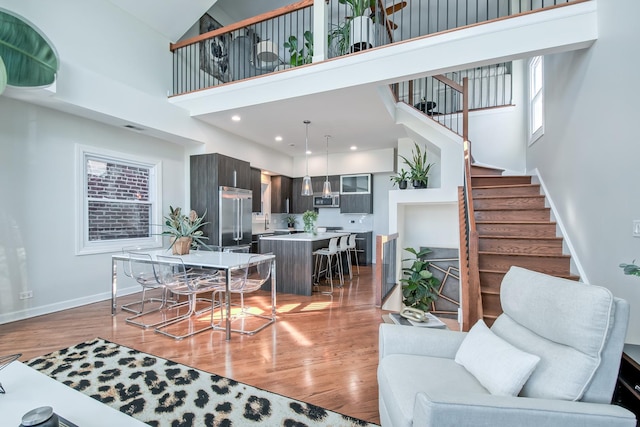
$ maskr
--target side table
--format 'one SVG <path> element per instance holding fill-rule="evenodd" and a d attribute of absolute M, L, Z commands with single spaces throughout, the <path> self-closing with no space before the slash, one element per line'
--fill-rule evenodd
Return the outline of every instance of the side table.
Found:
<path fill-rule="evenodd" d="M 640 345 L 625 344 L 623 353 L 616 387 L 613 398 L 613 403 L 621 406 L 631 411 L 636 415 L 637 420 L 637 425 L 640 425 Z"/>

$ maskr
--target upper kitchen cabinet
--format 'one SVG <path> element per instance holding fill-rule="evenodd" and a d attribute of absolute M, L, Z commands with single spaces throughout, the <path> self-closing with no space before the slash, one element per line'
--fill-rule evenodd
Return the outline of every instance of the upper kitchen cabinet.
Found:
<path fill-rule="evenodd" d="M 252 212 L 257 213 L 262 212 L 262 192 L 261 173 L 261 169 L 251 168 L 251 178 L 252 202 Z"/>
<path fill-rule="evenodd" d="M 322 193 L 325 181 L 327 180 L 327 176 L 318 176 L 316 177 L 312 177 L 312 188 L 314 193 Z M 331 186 L 332 192 L 338 193 L 339 191 L 340 179 L 340 175 L 333 175 L 328 177 Z"/>
<path fill-rule="evenodd" d="M 294 178 L 292 181 L 292 199 L 291 213 L 301 214 L 308 210 L 313 210 L 313 196 L 301 196 L 302 188 L 302 182 L 303 178 Z M 312 183 L 313 186 L 313 180 Z"/>
<path fill-rule="evenodd" d="M 345 175 L 340 177 L 340 213 L 369 214 L 373 213 L 373 194 L 372 187 L 373 183 L 371 174 L 362 174 L 358 175 Z"/>
<path fill-rule="evenodd" d="M 292 213 L 292 178 L 285 176 L 271 176 L 271 213 Z"/>
<path fill-rule="evenodd" d="M 218 185 L 247 189 L 251 189 L 251 168 L 249 162 L 233 158 L 219 154 L 215 154 L 218 158 Z"/>

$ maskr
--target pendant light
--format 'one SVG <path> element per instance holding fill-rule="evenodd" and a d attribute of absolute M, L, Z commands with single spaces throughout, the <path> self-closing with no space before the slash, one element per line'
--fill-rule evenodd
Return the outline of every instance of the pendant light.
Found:
<path fill-rule="evenodd" d="M 326 139 L 326 179 L 323 186 L 322 197 L 325 198 L 330 198 L 332 195 L 331 183 L 329 182 L 328 175 L 329 160 L 328 141 L 330 137 L 330 135 L 325 135 Z"/>
<path fill-rule="evenodd" d="M 302 183 L 302 187 L 301 196 L 310 196 L 313 194 L 311 180 L 308 170 L 308 152 L 309 154 L 308 145 L 308 127 L 310 123 L 310 120 L 305 120 L 304 123 L 306 126 L 305 152 L 306 160 L 306 174 L 303 179 Z"/>

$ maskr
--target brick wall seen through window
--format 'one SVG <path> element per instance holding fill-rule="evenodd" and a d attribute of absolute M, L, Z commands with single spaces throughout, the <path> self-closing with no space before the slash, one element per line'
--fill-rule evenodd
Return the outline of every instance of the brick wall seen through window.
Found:
<path fill-rule="evenodd" d="M 152 204 L 150 198 L 150 167 L 132 165 L 109 159 L 86 156 L 86 184 L 88 235 L 89 241 L 147 238 L 151 236 L 151 230 Z"/>

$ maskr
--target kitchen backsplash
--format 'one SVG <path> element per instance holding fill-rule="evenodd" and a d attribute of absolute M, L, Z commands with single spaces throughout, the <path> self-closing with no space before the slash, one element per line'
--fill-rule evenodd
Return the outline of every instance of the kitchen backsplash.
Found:
<path fill-rule="evenodd" d="M 318 227 L 340 227 L 346 230 L 351 230 L 356 231 L 373 229 L 373 215 L 367 214 L 341 214 L 339 209 L 333 208 L 318 208 L 319 214 L 317 224 Z M 261 232 L 265 230 L 265 223 L 268 225 L 268 229 L 274 230 L 287 228 L 286 218 L 288 214 L 277 214 L 267 215 L 267 221 L 265 221 L 265 215 L 261 215 L 253 214 L 253 228 L 254 232 Z M 301 230 L 304 226 L 302 219 L 302 214 L 296 214 L 297 221 L 295 227 Z"/>

